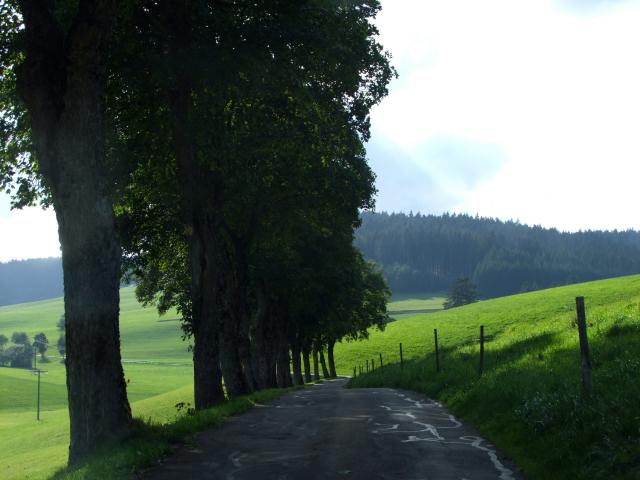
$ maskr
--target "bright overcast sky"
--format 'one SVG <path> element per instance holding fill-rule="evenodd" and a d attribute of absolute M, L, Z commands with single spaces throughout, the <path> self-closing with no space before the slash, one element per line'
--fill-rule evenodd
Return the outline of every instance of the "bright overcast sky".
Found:
<path fill-rule="evenodd" d="M 400 77 L 390 86 L 390 95 L 372 112 L 373 136 L 368 148 L 371 163 L 378 176 L 377 210 L 434 213 L 453 211 L 509 219 L 566 230 L 640 228 L 638 189 L 640 171 L 640 0 L 382 0 L 383 10 L 378 20 L 383 45 L 391 52 Z M 0 260 L 60 255 L 54 214 L 36 209 L 9 213 L 7 196 L 0 194 Z"/>

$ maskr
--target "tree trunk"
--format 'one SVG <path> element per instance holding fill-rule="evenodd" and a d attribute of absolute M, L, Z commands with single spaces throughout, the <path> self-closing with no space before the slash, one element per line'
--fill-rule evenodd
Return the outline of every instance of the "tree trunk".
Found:
<path fill-rule="evenodd" d="M 194 343 L 193 357 L 194 363 L 194 397 L 196 410 L 202 410 L 224 401 L 225 397 L 223 392 L 218 349 L 219 337 L 218 333 L 219 329 L 219 308 L 217 300 L 217 289 L 214 272 L 210 270 L 214 262 L 211 254 L 205 250 L 206 243 L 201 241 L 201 233 L 207 222 L 203 220 L 198 221 L 195 216 L 193 223 L 201 226 L 192 229 L 192 234 L 189 243 L 189 255 L 191 274 L 192 324 Z"/>
<path fill-rule="evenodd" d="M 274 388 L 277 386 L 276 373 L 276 365 L 274 349 L 274 345 L 275 341 L 272 328 L 270 314 L 271 309 L 269 301 L 263 285 L 258 284 L 256 291 L 258 305 L 255 320 L 255 325 L 253 329 L 253 341 L 255 349 L 254 368 L 256 375 L 256 382 L 259 389 Z"/>
<path fill-rule="evenodd" d="M 289 348 L 284 333 L 279 332 L 278 336 L 277 364 L 277 379 L 278 387 L 285 388 L 292 385 L 290 370 L 290 363 Z"/>
<path fill-rule="evenodd" d="M 104 439 L 117 438 L 125 433 L 132 418 L 127 398 L 119 346 L 119 303 L 120 249 L 116 239 L 113 216 L 102 200 L 88 201 L 86 192 L 69 193 L 63 202 L 55 201 L 62 249 L 65 297 L 66 369 L 71 433 L 70 438 L 69 463 L 73 463 L 92 449 Z M 84 187 L 77 187 L 81 192 Z"/>
<path fill-rule="evenodd" d="M 304 381 L 302 376 L 301 359 L 301 351 L 298 340 L 294 340 L 291 344 L 292 363 L 293 373 L 293 381 L 295 385 L 303 385 Z"/>
<path fill-rule="evenodd" d="M 337 376 L 334 359 L 334 350 L 335 342 L 336 341 L 332 340 L 328 343 L 327 353 L 329 370 L 329 373 L 332 378 L 336 378 Z"/>
<path fill-rule="evenodd" d="M 248 309 L 247 300 L 249 279 L 248 268 L 248 244 L 246 239 L 233 236 L 230 232 L 225 232 L 225 237 L 218 250 L 225 253 L 225 262 L 226 272 L 224 283 L 225 288 L 223 308 L 226 313 L 223 321 L 221 337 L 221 349 L 223 373 L 229 393 L 233 396 L 237 396 L 249 393 L 252 389 L 253 379 L 252 370 L 249 359 L 250 355 L 248 335 Z"/>
<path fill-rule="evenodd" d="M 111 194 L 112 182 L 105 161 L 104 95 L 106 73 L 104 51 L 113 15 L 113 2 L 96 0 L 78 9 L 71 29 L 64 33 L 49 7 L 38 2 L 19 2 L 25 25 L 26 60 L 17 68 L 18 90 L 29 111 L 32 136 L 41 172 L 50 188 L 59 228 L 64 279 L 67 390 L 69 399 L 70 433 L 69 463 L 73 464 L 105 441 L 120 438 L 130 430 L 131 416 L 121 362 L 119 339 L 119 289 L 121 252 L 115 225 Z"/>
<path fill-rule="evenodd" d="M 313 378 L 316 382 L 320 380 L 319 368 L 318 349 L 314 346 L 313 351 L 312 349 L 313 361 Z"/>
<path fill-rule="evenodd" d="M 170 103 L 173 123 L 172 128 L 174 146 L 183 195 L 182 216 L 188 236 L 191 277 L 192 327 L 194 339 L 194 386 L 195 408 L 201 411 L 225 400 L 220 372 L 219 341 L 221 303 L 220 294 L 221 290 L 220 283 L 222 264 L 220 251 L 215 241 L 218 237 L 218 225 L 216 213 L 217 199 L 217 188 L 203 192 L 201 181 L 201 172 L 196 159 L 193 142 L 190 131 L 190 101 L 191 87 L 188 79 L 181 74 L 170 95 Z"/>
<path fill-rule="evenodd" d="M 305 343 L 303 348 L 302 353 L 304 368 L 304 380 L 308 383 L 312 381 L 312 377 L 310 363 L 310 348 L 308 343 Z"/>
<path fill-rule="evenodd" d="M 278 352 L 276 369 L 277 373 L 277 386 L 280 388 L 285 388 L 291 386 L 290 363 L 288 348 L 287 350 L 280 348 Z"/>
<path fill-rule="evenodd" d="M 247 394 L 249 390 L 243 370 L 239 355 L 237 338 L 234 333 L 228 328 L 229 318 L 226 318 L 222 321 L 227 324 L 222 326 L 219 347 L 221 364 L 224 381 L 227 392 L 230 397 L 235 397 Z"/>
<path fill-rule="evenodd" d="M 248 387 L 249 391 L 254 391 L 258 389 L 255 366 L 254 357 L 250 341 L 247 335 L 244 332 L 240 340 L 239 352 L 239 356 L 245 376 L 245 380 Z"/>
<path fill-rule="evenodd" d="M 326 379 L 330 378 L 330 375 L 326 365 L 323 349 L 322 347 L 319 351 L 321 367 L 322 367 L 323 377 Z"/>

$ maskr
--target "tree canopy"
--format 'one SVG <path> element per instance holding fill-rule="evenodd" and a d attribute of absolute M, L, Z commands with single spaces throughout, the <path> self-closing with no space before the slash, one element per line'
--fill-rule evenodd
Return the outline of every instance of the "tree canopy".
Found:
<path fill-rule="evenodd" d="M 444 303 L 444 308 L 447 309 L 461 306 L 476 302 L 478 299 L 478 294 L 476 285 L 467 277 L 461 277 L 452 284 L 448 292 L 447 298 Z"/>
<path fill-rule="evenodd" d="M 57 345 L 65 351 L 71 423 L 71 464 L 105 441 L 127 435 L 132 426 L 119 350 L 118 315 L 119 275 L 134 275 L 140 300 L 156 304 L 161 312 L 176 306 L 193 347 L 195 403 L 198 410 L 230 397 L 261 388 L 302 382 L 302 363 L 308 376 L 310 354 L 316 359 L 327 348 L 330 374 L 334 374 L 333 345 L 340 340 L 366 336 L 369 327 L 384 327 L 389 293 L 381 273 L 352 246 L 360 211 L 373 208 L 374 176 L 366 160 L 365 143 L 370 137 L 369 110 L 384 98 L 394 73 L 373 21 L 380 8 L 379 1 L 336 2 L 332 0 L 229 2 L 198 0 L 126 3 L 97 0 L 35 2 L 3 2 L 0 42 L 0 188 L 12 193 L 16 207 L 38 202 L 55 207 L 62 249 L 65 297 L 64 331 Z"/>

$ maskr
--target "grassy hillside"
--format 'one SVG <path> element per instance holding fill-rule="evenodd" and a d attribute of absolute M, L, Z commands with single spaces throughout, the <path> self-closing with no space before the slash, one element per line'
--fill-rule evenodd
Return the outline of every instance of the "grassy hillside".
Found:
<path fill-rule="evenodd" d="M 389 315 L 394 319 L 406 318 L 419 313 L 430 313 L 441 310 L 444 302 L 446 298 L 445 294 L 439 293 L 427 293 L 423 294 L 419 293 L 405 294 L 401 293 L 399 294 L 394 294 L 388 306 Z"/>
<path fill-rule="evenodd" d="M 509 453 L 531 478 L 640 478 L 640 411 L 637 400 L 640 396 L 640 275 L 558 288 L 486 301 L 453 310 L 415 315 L 410 312 L 439 308 L 443 297 L 425 294 L 394 297 L 389 311 L 409 311 L 396 316 L 401 319 L 388 325 L 385 332 L 372 332 L 369 341 L 339 344 L 335 350 L 339 373 L 351 374 L 353 366 L 361 364 L 383 352 L 385 364 L 398 361 L 398 344 L 402 341 L 406 362 L 402 372 L 396 364 L 354 381 L 355 386 L 388 385 L 423 391 L 446 402 L 456 413 L 472 421 L 485 435 Z M 45 478 L 65 463 L 68 441 L 68 427 L 64 370 L 57 358 L 41 366 L 50 372 L 42 378 L 42 422 L 35 422 L 35 377 L 27 370 L 0 368 L 0 462 L 2 479 Z M 121 320 L 122 352 L 133 414 L 161 423 L 176 418 L 176 402 L 193 402 L 191 357 L 174 314 L 159 318 L 154 309 L 143 309 L 136 301 L 131 288 L 122 290 Z M 0 333 L 10 336 L 13 331 L 26 331 L 31 336 L 43 330 L 54 344 L 57 338 L 56 323 L 63 310 L 61 299 L 0 307 Z M 577 330 L 574 324 L 574 296 L 586 296 L 595 390 L 590 401 L 581 398 Z M 483 323 L 487 338 L 485 375 L 477 378 L 478 328 Z M 443 372 L 436 374 L 433 353 L 433 328 L 438 328 L 441 343 Z"/>
<path fill-rule="evenodd" d="M 51 362 L 38 365 L 49 372 L 42 376 L 42 421 L 36 422 L 36 378 L 29 370 L 0 368 L 0 462 L 2 479 L 44 478 L 65 464 L 68 445 L 68 418 L 64 367 L 57 358 L 51 358 Z M 130 287 L 121 291 L 121 335 L 125 374 L 128 381 L 128 392 L 134 415 L 162 422 L 176 418 L 175 404 L 180 401 L 193 403 L 191 355 L 187 350 L 188 344 L 182 341 L 179 323 L 174 316 L 159 317 L 154 309 L 140 307 Z M 63 310 L 62 299 L 56 299 L 25 304 L 0 307 L 0 332 L 10 337 L 12 331 L 25 331 L 31 336 L 43 330 L 52 344 L 49 355 L 56 356 L 55 343 L 58 337 L 56 323 Z"/>
<path fill-rule="evenodd" d="M 514 458 L 529 478 L 619 478 L 640 479 L 640 287 L 640 275 L 557 288 L 490 300 L 455 309 L 402 319 L 390 324 L 384 332 L 372 332 L 369 341 L 340 344 L 336 350 L 339 372 L 350 375 L 354 365 L 364 365 L 366 359 L 377 358 L 380 351 L 386 363 L 399 361 L 398 345 L 402 341 L 406 362 L 402 371 L 397 363 L 351 381 L 353 386 L 385 386 L 406 388 L 424 392 L 445 402 L 458 415 L 471 421 L 487 437 Z M 581 395 L 578 333 L 575 321 L 575 296 L 585 296 L 592 358 L 594 390 L 589 399 Z M 478 377 L 479 325 L 485 325 L 485 373 Z M 442 371 L 435 373 L 433 329 L 439 329 Z"/>

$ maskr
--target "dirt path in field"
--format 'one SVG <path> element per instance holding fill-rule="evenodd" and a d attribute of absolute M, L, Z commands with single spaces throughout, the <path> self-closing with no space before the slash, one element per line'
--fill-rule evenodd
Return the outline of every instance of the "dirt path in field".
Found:
<path fill-rule="evenodd" d="M 441 405 L 419 394 L 391 389 L 344 389 L 345 378 L 320 385 L 315 385 L 255 408 L 247 413 L 231 419 L 223 427 L 197 435 L 194 446 L 184 446 L 157 468 L 147 472 L 142 478 L 187 480 L 192 479 L 264 480 L 273 479 L 356 479 L 360 480 L 383 479 L 395 480 L 440 479 L 521 479 L 513 465 L 469 427 L 463 424 Z"/>

